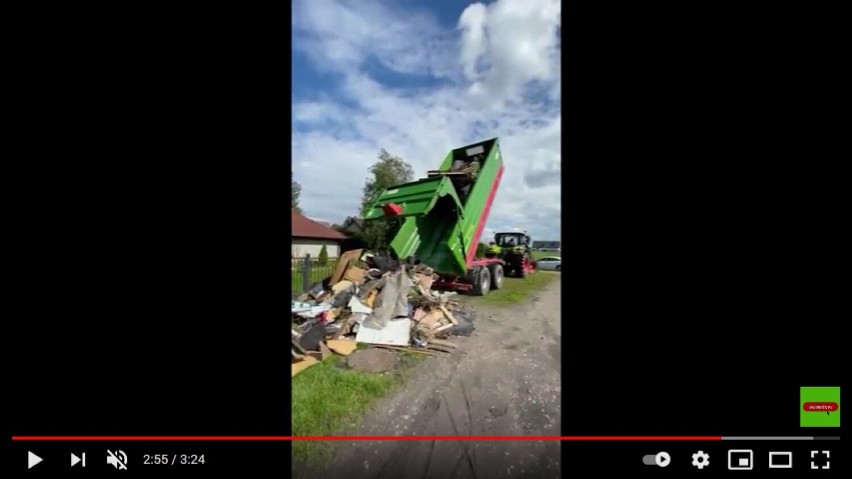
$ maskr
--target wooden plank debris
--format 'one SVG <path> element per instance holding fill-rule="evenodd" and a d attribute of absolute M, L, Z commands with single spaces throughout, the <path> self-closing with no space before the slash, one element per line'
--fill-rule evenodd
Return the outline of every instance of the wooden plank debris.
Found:
<path fill-rule="evenodd" d="M 376 345 L 372 347 L 374 347 L 392 350 L 411 353 L 428 355 L 429 356 L 435 356 L 431 353 L 430 352 L 411 348 L 407 348 L 391 346 L 383 345 Z"/>
<path fill-rule="evenodd" d="M 357 349 L 357 344 L 355 341 L 345 340 L 328 340 L 327 343 L 328 347 L 334 352 L 343 356 L 347 356 Z"/>
<path fill-rule="evenodd" d="M 437 339 L 432 339 L 431 341 L 430 339 L 430 344 L 438 345 L 451 348 L 455 348 L 458 346 L 454 342 L 445 340 Z"/>
<path fill-rule="evenodd" d="M 450 320 L 453 325 L 457 325 L 459 323 L 458 322 L 450 311 L 443 305 L 439 307 L 446 317 Z"/>
<path fill-rule="evenodd" d="M 316 359 L 308 356 L 303 359 L 299 361 L 292 363 L 291 368 L 291 378 L 302 372 L 308 368 L 321 362 Z"/>

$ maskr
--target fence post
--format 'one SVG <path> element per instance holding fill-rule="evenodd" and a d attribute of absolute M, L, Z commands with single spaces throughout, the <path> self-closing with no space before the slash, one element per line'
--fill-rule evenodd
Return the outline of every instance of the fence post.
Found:
<path fill-rule="evenodd" d="M 308 292 L 311 286 L 310 278 L 311 274 L 311 259 L 310 254 L 306 254 L 303 259 L 302 272 L 302 288 L 303 292 Z"/>

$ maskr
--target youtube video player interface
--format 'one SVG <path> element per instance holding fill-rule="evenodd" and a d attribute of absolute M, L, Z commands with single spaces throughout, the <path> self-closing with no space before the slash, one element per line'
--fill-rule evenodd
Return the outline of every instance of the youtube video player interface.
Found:
<path fill-rule="evenodd" d="M 783 9 L 742 12 L 634 4 L 596 8 L 595 2 L 495 0 L 479 1 L 298 0 L 284 5 L 104 8 L 66 5 L 7 13 L 4 268 L 6 272 L 1 477 L 193 476 L 325 478 L 525 478 L 741 475 L 843 476 L 846 465 L 841 393 L 846 391 L 843 267 L 845 186 L 837 162 L 847 156 L 837 71 L 847 53 L 830 54 L 833 13 L 808 21 L 801 5 L 789 19 L 771 19 Z M 290 208 L 286 208 L 286 177 L 291 179 Z"/>

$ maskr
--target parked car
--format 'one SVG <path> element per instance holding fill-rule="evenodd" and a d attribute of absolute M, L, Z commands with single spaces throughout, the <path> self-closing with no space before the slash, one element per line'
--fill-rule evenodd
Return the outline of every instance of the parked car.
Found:
<path fill-rule="evenodd" d="M 545 270 L 561 271 L 561 257 L 544 257 L 537 260 L 536 263 L 537 269 Z"/>

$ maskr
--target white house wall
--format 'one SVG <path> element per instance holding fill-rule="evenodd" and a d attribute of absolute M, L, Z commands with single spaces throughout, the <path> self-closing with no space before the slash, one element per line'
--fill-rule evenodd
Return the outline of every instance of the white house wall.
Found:
<path fill-rule="evenodd" d="M 319 255 L 323 245 L 326 245 L 326 248 L 329 258 L 339 258 L 340 246 L 338 242 L 334 240 L 320 240 L 300 238 L 292 238 L 292 256 L 298 258 L 306 256 L 307 254 L 316 259 Z"/>

